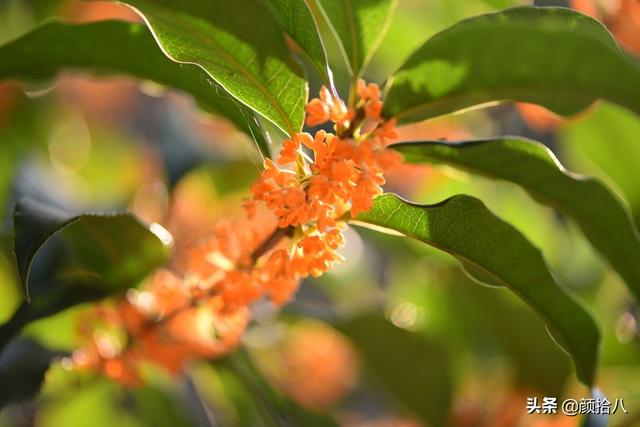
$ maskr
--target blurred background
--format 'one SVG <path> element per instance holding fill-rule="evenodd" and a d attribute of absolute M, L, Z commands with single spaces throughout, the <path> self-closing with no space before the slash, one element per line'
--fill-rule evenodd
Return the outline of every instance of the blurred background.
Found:
<path fill-rule="evenodd" d="M 277 311 L 266 304 L 254 306 L 255 316 L 238 356 L 245 362 L 195 363 L 184 378 L 169 378 L 159 374 L 143 389 L 126 390 L 104 378 L 79 378 L 55 363 L 48 372 L 39 397 L 4 408 L 0 414 L 0 427 L 270 425 L 272 398 L 312 413 L 329 414 L 342 426 L 427 426 L 425 419 L 440 419 L 450 426 L 578 426 L 578 418 L 526 414 L 526 397 L 584 398 L 591 393 L 577 382 L 569 358 L 553 343 L 540 319 L 510 292 L 472 284 L 452 258 L 413 242 L 359 229 L 349 229 L 346 262 L 318 280 L 304 281 L 294 302 Z M 0 234 L 6 249 L 12 230 L 11 209 L 19 196 L 32 195 L 84 210 L 129 209 L 148 221 L 162 223 L 174 234 L 178 248 L 211 229 L 218 218 L 241 212 L 240 203 L 261 165 L 252 142 L 228 122 L 200 112 L 190 98 L 143 81 L 66 72 L 54 80 L 24 83 L 0 82 Z M 560 280 L 597 317 L 603 336 L 599 386 L 611 401 L 622 397 L 629 416 L 620 412 L 611 418 L 611 426 L 640 426 L 640 342 L 637 323 L 640 311 L 618 278 L 565 217 L 534 202 L 521 189 L 447 168 L 407 165 L 390 178 L 386 189 L 420 203 L 438 202 L 456 193 L 466 193 L 482 198 L 492 211 L 513 224 L 543 251 Z M 463 139 L 505 134 L 526 136 L 546 143 L 570 170 L 600 177 L 626 199 L 636 220 L 640 220 L 640 119 L 624 109 L 600 102 L 578 116 L 563 120 L 536 106 L 505 104 L 401 128 L 401 139 Z M 529 2 L 512 0 L 401 0 L 395 19 L 365 78 L 380 83 L 403 62 L 404 58 L 427 38 L 463 18 Z M 55 0 L 0 0 L 0 45 L 10 41 L 54 15 L 75 22 L 109 19 L 139 20 L 126 6 Z M 75 328 L 81 306 L 31 324 L 22 332 L 27 346 L 15 354 L 35 360 L 43 351 L 62 355 L 81 344 Z M 629 52 L 640 53 L 640 7 L 637 16 L 616 16 L 616 0 L 594 7 L 591 1 L 576 1 L 571 4 L 602 19 Z M 22 301 L 11 254 L 7 249 L 0 254 L 0 321 L 5 321 Z M 337 56 L 333 61 L 338 86 L 345 87 L 348 80 Z M 11 365 L 12 353 L 0 356 L 0 371 Z M 317 93 L 319 81 L 311 75 L 311 93 Z M 569 6 L 568 2 L 548 1 L 537 4 Z M 2 383 L 0 389 L 14 388 L 22 385 Z"/>

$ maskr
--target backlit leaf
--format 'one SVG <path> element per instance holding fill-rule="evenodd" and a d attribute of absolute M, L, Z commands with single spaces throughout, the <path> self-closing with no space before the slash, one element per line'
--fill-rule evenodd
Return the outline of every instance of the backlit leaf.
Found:
<path fill-rule="evenodd" d="M 384 194 L 376 199 L 374 206 L 371 210 L 358 216 L 354 223 L 402 234 L 428 244 L 452 255 L 462 263 L 482 272 L 484 277 L 491 277 L 491 285 L 500 285 L 512 290 L 544 319 L 550 332 L 560 346 L 571 355 L 574 361 L 578 378 L 587 385 L 593 384 L 598 355 L 599 331 L 589 314 L 559 286 L 539 250 L 535 247 L 517 230 L 491 213 L 481 201 L 470 196 L 458 195 L 437 204 L 421 206 L 407 202 L 392 194 Z"/>
<path fill-rule="evenodd" d="M 328 23 L 335 33 L 340 42 L 345 57 L 353 75 L 359 76 L 378 46 L 385 34 L 396 7 L 398 0 L 319 0 L 320 7 L 327 19 Z"/>
<path fill-rule="evenodd" d="M 178 2 L 170 0 L 129 0 L 125 2 L 141 13 L 165 54 L 177 62 L 197 65 L 234 97 L 272 122 L 289 135 L 299 131 L 303 126 L 305 104 L 307 99 L 307 87 L 300 68 L 293 60 L 288 50 L 278 24 L 265 7 L 257 0 L 212 1 L 200 0 L 182 0 Z"/>
<path fill-rule="evenodd" d="M 573 174 L 565 169 L 551 151 L 542 144 L 529 140 L 514 138 L 472 141 L 453 143 L 432 141 L 396 144 L 394 148 L 403 154 L 408 162 L 435 162 L 450 165 L 493 178 L 505 180 L 519 185 L 539 201 L 552 206 L 576 221 L 593 246 L 605 257 L 624 279 L 633 293 L 640 299 L 640 236 L 626 205 L 600 181 L 590 177 Z"/>
<path fill-rule="evenodd" d="M 214 114 L 228 118 L 241 130 L 252 136 L 264 157 L 268 155 L 268 143 L 259 126 L 252 110 L 234 100 L 202 70 L 198 67 L 178 64 L 167 58 L 158 47 L 148 29 L 142 25 L 116 21 L 106 21 L 79 25 L 75 25 L 52 21 L 44 24 L 16 40 L 0 47 L 0 79 L 15 78 L 23 80 L 49 78 L 66 69 L 89 71 L 99 74 L 124 74 L 158 83 L 190 94 L 205 109 Z"/>
<path fill-rule="evenodd" d="M 464 20 L 433 37 L 417 50 L 391 78 L 391 86 L 385 99 L 384 114 L 398 118 L 399 122 L 412 122 L 445 114 L 492 101 L 515 100 L 539 104 L 562 115 L 574 114 L 584 109 L 597 99 L 606 99 L 640 113 L 640 66 L 620 49 L 610 34 L 601 23 L 571 10 L 562 8 L 521 7 Z"/>
<path fill-rule="evenodd" d="M 327 83 L 331 82 L 331 72 L 329 68 L 326 51 L 311 8 L 309 3 L 314 0 L 264 0 L 265 3 L 285 31 L 300 47 L 310 60 Z"/>

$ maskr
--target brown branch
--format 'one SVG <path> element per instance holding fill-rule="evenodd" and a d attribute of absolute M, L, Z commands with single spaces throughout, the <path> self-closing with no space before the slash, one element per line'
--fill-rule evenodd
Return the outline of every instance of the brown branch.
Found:
<path fill-rule="evenodd" d="M 202 295 L 198 297 L 192 296 L 184 306 L 167 315 L 154 320 L 149 320 L 146 324 L 140 335 L 143 336 L 151 332 L 166 322 L 170 320 L 183 310 L 195 307 L 201 299 L 211 298 L 217 295 L 221 291 L 217 287 L 213 286 Z M 277 227 L 250 255 L 251 263 L 253 266 L 259 258 L 273 248 L 283 237 L 292 237 L 295 228 L 291 226 L 284 228 Z M 129 336 L 129 342 L 133 341 L 131 336 Z"/>
<path fill-rule="evenodd" d="M 269 236 L 252 252 L 250 257 L 252 265 L 256 263 L 259 258 L 273 248 L 281 239 L 285 237 L 289 237 L 293 236 L 294 228 L 295 227 L 289 226 L 285 228 L 277 227 L 270 236 Z"/>

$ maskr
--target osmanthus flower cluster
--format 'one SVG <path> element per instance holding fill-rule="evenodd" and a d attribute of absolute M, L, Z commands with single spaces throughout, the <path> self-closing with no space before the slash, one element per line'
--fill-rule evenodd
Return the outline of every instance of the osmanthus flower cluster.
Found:
<path fill-rule="evenodd" d="M 225 220 L 216 225 L 214 232 L 197 245 L 182 253 L 181 271 L 159 270 L 141 290 L 130 290 L 124 299 L 115 305 L 101 306 L 82 319 L 81 331 L 90 343 L 73 353 L 68 365 L 77 369 L 101 372 L 125 385 L 134 386 L 141 382 L 141 367 L 150 362 L 161 366 L 171 373 L 179 373 L 186 362 L 198 358 L 213 358 L 226 354 L 237 346 L 250 319 L 250 303 L 267 296 L 274 304 L 283 304 L 291 298 L 301 278 L 321 275 L 343 258 L 337 251 L 344 243 L 344 219 L 370 209 L 376 196 L 382 193 L 385 174 L 402 162 L 400 155 L 385 148 L 387 141 L 396 138 L 395 121 L 381 118 L 382 103 L 378 86 L 359 81 L 357 87 L 358 100 L 348 106 L 334 93 L 323 87 L 319 97 L 307 104 L 306 124 L 311 127 L 333 123 L 333 134 L 321 129 L 313 134 L 299 133 L 284 141 L 276 161 L 265 159 L 263 172 L 251 188 L 252 196 L 244 202 L 247 218 Z"/>

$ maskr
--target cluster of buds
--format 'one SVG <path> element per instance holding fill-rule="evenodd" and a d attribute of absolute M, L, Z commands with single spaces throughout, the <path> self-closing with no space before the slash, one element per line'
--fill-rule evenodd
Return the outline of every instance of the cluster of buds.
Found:
<path fill-rule="evenodd" d="M 179 375 L 185 363 L 196 358 L 214 358 L 224 355 L 237 346 L 250 318 L 248 307 L 240 308 L 230 312 L 225 309 L 222 299 L 218 296 L 212 295 L 196 298 L 185 284 L 169 271 L 159 270 L 153 277 L 145 291 L 130 290 L 125 297 L 114 306 L 99 306 L 80 318 L 80 332 L 89 344 L 74 352 L 66 362 L 76 369 L 102 373 L 128 387 L 139 386 L 142 382 L 141 372 L 144 364 L 151 362 L 160 365 L 170 373 Z"/>
<path fill-rule="evenodd" d="M 291 259 L 297 266 L 300 260 L 315 258 L 307 268 L 294 269 L 296 279 L 311 274 L 317 276 L 331 267 L 332 262 L 341 258 L 335 252 L 342 242 L 340 221 L 348 214 L 353 217 L 371 208 L 375 197 L 382 193 L 382 186 L 385 181 L 384 175 L 402 162 L 399 154 L 385 148 L 387 139 L 397 138 L 394 120 L 384 121 L 381 116 L 382 104 L 379 87 L 374 84 L 366 85 L 361 79 L 357 86 L 358 100 L 354 106 L 347 108 L 343 101 L 335 96 L 325 87 L 321 89 L 319 98 L 312 100 L 307 107 L 307 125 L 316 126 L 332 122 L 335 133 L 319 130 L 315 134 L 299 133 L 284 141 L 276 162 L 266 159 L 263 173 L 252 187 L 253 197 L 244 204 L 250 216 L 261 202 L 276 215 L 279 227 L 295 227 L 303 238 L 298 244 L 300 249 L 292 254 Z M 301 249 L 303 256 L 297 257 Z"/>
<path fill-rule="evenodd" d="M 378 87 L 359 80 L 357 88 L 359 100 L 350 107 L 323 87 L 318 98 L 307 105 L 307 126 L 317 126 L 332 122 L 335 135 L 319 129 L 315 134 L 299 133 L 284 141 L 276 161 L 265 160 L 264 170 L 251 189 L 253 196 L 244 203 L 248 218 L 220 222 L 210 236 L 183 254 L 184 272 L 159 271 L 142 291 L 131 290 L 117 306 L 97 307 L 90 319 L 84 319 L 82 329 L 90 344 L 75 352 L 70 361 L 72 366 L 100 372 L 127 385 L 135 385 L 141 382 L 141 366 L 147 362 L 154 362 L 172 373 L 178 373 L 186 363 L 195 358 L 214 358 L 226 354 L 237 346 L 250 318 L 249 304 L 267 296 L 274 304 L 283 304 L 293 297 L 301 278 L 321 275 L 343 258 L 337 251 L 344 243 L 344 219 L 370 209 L 374 198 L 381 193 L 385 173 L 402 162 L 400 155 L 385 148 L 387 139 L 396 138 L 395 121 L 381 118 L 382 104 Z"/>

